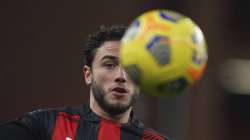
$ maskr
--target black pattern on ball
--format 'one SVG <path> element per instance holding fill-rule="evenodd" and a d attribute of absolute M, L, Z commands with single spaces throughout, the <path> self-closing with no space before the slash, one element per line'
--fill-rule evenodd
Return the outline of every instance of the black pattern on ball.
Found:
<path fill-rule="evenodd" d="M 163 93 L 178 93 L 184 90 L 188 87 L 188 81 L 183 77 L 180 78 L 175 80 L 165 82 L 164 84 L 164 82 L 160 85 L 158 86 L 158 90 Z"/>
<path fill-rule="evenodd" d="M 152 38 L 147 47 L 147 49 L 148 49 L 150 53 L 154 58 L 157 62 L 158 64 L 163 65 L 169 64 L 171 60 L 170 57 L 171 59 L 170 54 L 171 54 L 170 45 L 170 40 L 169 42 L 168 38 L 161 36 L 154 36 L 156 37 Z"/>
<path fill-rule="evenodd" d="M 126 71 L 132 80 L 135 84 L 139 85 L 141 77 L 141 72 L 138 66 L 134 64 L 132 64 L 124 67 L 125 71 Z"/>

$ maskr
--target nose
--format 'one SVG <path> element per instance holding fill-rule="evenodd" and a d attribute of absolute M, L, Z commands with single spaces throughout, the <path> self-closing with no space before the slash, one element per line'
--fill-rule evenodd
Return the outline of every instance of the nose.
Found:
<path fill-rule="evenodd" d="M 127 78 L 126 79 L 127 75 L 123 67 L 119 66 L 119 68 L 118 68 L 115 80 L 115 82 L 120 83 L 125 83 Z"/>

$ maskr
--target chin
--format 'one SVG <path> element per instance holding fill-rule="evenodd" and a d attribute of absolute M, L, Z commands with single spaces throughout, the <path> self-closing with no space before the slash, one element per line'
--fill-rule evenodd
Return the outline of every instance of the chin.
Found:
<path fill-rule="evenodd" d="M 129 105 L 129 101 L 125 100 L 127 101 L 121 100 L 113 100 L 108 102 L 110 106 L 121 108 L 120 107 L 124 108 L 122 107 L 128 107 Z"/>
<path fill-rule="evenodd" d="M 116 107 L 114 106 L 124 107 L 129 106 L 129 102 L 128 101 L 124 101 L 116 100 L 117 101 L 113 101 L 109 102 L 110 105 Z"/>

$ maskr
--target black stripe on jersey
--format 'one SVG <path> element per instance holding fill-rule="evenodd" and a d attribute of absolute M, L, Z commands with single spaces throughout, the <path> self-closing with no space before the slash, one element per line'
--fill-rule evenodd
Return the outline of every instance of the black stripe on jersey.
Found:
<path fill-rule="evenodd" d="M 141 140 L 142 135 L 143 131 L 143 129 L 141 128 L 136 128 L 132 126 L 121 126 L 120 136 L 120 140 Z"/>
<path fill-rule="evenodd" d="M 93 122 L 87 121 L 83 119 L 81 119 L 79 123 L 79 126 L 77 132 L 76 139 L 74 140 L 96 140 L 98 139 L 98 135 L 99 123 L 97 122 Z"/>

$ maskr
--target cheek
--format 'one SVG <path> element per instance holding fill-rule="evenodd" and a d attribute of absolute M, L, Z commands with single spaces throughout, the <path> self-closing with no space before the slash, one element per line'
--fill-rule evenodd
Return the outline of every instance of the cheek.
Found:
<path fill-rule="evenodd" d="M 127 84 L 128 82 L 128 85 L 132 91 L 136 92 L 140 91 L 140 89 L 137 85 L 132 82 L 133 81 L 128 80 Z"/>
<path fill-rule="evenodd" d="M 104 87 L 104 85 L 105 87 L 107 83 L 108 84 L 112 82 L 112 74 L 108 74 L 102 71 L 95 71 L 94 76 L 95 81 L 100 85 Z"/>
<path fill-rule="evenodd" d="M 135 86 L 134 82 L 129 79 L 127 79 L 127 82 L 130 87 L 134 87 L 135 89 L 136 84 Z"/>

